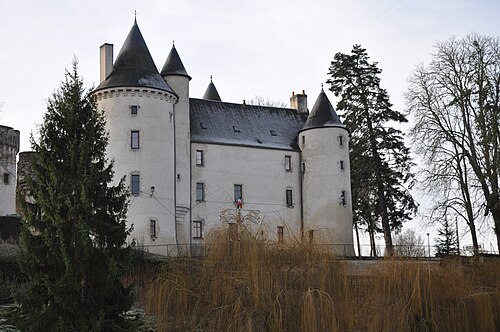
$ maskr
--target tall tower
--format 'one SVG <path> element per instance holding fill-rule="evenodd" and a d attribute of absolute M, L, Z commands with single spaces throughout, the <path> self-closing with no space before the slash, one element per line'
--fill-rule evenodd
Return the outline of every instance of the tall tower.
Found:
<path fill-rule="evenodd" d="M 191 220 L 190 216 L 191 204 L 191 177 L 190 126 L 189 103 L 189 82 L 191 78 L 187 73 L 174 44 L 161 71 L 161 75 L 176 94 L 178 97 L 177 103 L 173 106 L 174 118 L 175 138 L 174 142 L 175 150 L 175 205 L 176 227 L 176 236 L 179 243 L 185 244 L 190 243 L 191 235 Z"/>
<path fill-rule="evenodd" d="M 334 244 L 334 250 L 340 254 L 353 255 L 352 216 L 352 209 L 350 188 L 350 174 L 348 132 L 336 113 L 328 98 L 322 89 L 303 127 L 299 133 L 299 146 L 301 150 L 303 181 L 304 234 L 309 241 L 319 243 Z"/>
<path fill-rule="evenodd" d="M 114 160 L 115 183 L 125 175 L 131 194 L 127 217 L 129 226 L 133 224 L 132 238 L 140 245 L 170 244 L 176 243 L 175 198 L 174 104 L 178 101 L 178 96 L 159 74 L 137 24 L 135 21 L 114 63 L 108 56 L 112 56 L 112 45 L 104 44 L 101 48 L 101 71 L 103 80 L 94 92 L 97 99 L 98 109 L 104 111 L 106 117 L 109 142 L 107 153 L 109 160 Z M 166 247 L 147 247 L 147 251 L 165 254 Z"/>
<path fill-rule="evenodd" d="M 0 125 L 0 216 L 16 213 L 16 157 L 19 151 L 20 141 L 20 132 L 10 127 Z"/>

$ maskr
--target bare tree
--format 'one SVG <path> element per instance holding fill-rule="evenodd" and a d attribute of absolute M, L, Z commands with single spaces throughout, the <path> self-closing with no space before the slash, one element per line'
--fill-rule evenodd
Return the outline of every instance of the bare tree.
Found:
<path fill-rule="evenodd" d="M 246 101 L 248 105 L 264 106 L 282 108 L 286 108 L 290 106 L 285 102 L 281 101 L 277 101 L 271 100 L 262 96 L 255 95 L 254 97 Z"/>
<path fill-rule="evenodd" d="M 401 233 L 397 234 L 394 239 L 394 255 L 404 257 L 422 257 L 426 256 L 424 242 L 423 238 L 415 233 L 415 230 L 411 229 L 407 229 L 407 230 Z"/>
<path fill-rule="evenodd" d="M 498 244 L 500 245 L 500 194 L 499 190 L 500 170 L 500 39 L 472 34 L 462 39 L 452 38 L 447 41 L 438 43 L 432 60 L 428 66 L 421 65 L 417 67 L 410 80 L 410 86 L 406 94 L 408 109 L 415 121 L 412 131 L 413 140 L 418 152 L 429 166 L 425 180 L 429 186 L 435 185 L 447 188 L 447 198 L 443 205 L 454 209 L 466 219 L 473 237 L 473 244 L 477 253 L 478 247 L 474 224 L 478 210 L 487 215 L 491 213 Z"/>

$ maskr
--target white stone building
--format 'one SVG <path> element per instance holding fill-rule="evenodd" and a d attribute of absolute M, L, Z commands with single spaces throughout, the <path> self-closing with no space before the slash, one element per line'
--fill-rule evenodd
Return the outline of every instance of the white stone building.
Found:
<path fill-rule="evenodd" d="M 10 127 L 0 125 L 0 216 L 10 215 L 16 213 L 16 203 L 15 199 L 16 195 L 16 157 L 19 151 L 20 141 L 20 132 Z"/>
<path fill-rule="evenodd" d="M 266 232 L 267 236 L 277 242 L 287 242 L 292 238 L 335 245 L 335 249 L 341 253 L 352 254 L 353 250 L 348 133 L 335 112 L 325 93 L 321 91 L 311 111 L 307 107 L 306 93 L 292 95 L 290 109 L 222 102 L 212 81 L 202 99 L 192 98 L 189 91 L 189 77 L 174 45 L 160 73 L 154 63 L 136 21 L 117 56 L 113 63 L 113 44 L 101 45 L 101 82 L 95 91 L 98 107 L 105 112 L 110 137 L 107 153 L 109 158 L 115 160 L 115 181 L 125 176 L 131 192 L 128 220 L 133 226 L 132 238 L 155 253 L 166 254 L 169 249 L 165 245 L 176 245 L 180 248 L 190 248 L 202 244 L 208 231 L 217 227 L 227 227 L 235 220 L 226 216 L 239 213 L 243 216 L 250 214 L 255 218 L 245 221 L 256 232 Z"/>

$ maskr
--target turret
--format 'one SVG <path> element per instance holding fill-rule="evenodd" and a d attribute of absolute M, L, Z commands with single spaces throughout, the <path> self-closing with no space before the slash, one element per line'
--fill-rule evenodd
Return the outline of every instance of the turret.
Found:
<path fill-rule="evenodd" d="M 171 87 L 178 96 L 178 100 L 174 107 L 175 137 L 175 173 L 176 177 L 175 182 L 175 213 L 177 237 L 178 243 L 190 243 L 191 236 L 190 235 L 191 228 L 190 213 L 191 208 L 190 181 L 191 177 L 190 174 L 191 168 L 190 149 L 189 94 L 189 82 L 191 78 L 188 74 L 174 45 L 173 45 L 162 69 L 161 74 L 166 83 Z"/>
<path fill-rule="evenodd" d="M 109 160 L 114 160 L 115 183 L 125 176 L 131 195 L 127 218 L 129 226 L 134 225 L 130 238 L 139 244 L 146 245 L 161 243 L 175 243 L 175 204 L 174 105 L 178 100 L 178 96 L 160 75 L 147 47 L 136 21 L 135 21 L 110 71 L 109 68 L 110 62 L 105 60 L 108 69 L 103 71 L 105 78 L 96 89 L 94 93 L 97 99 L 98 109 L 105 111 L 109 141 L 106 153 Z M 150 247 L 149 251 L 166 254 L 162 247 Z M 108 56 L 113 53 L 108 49 L 112 44 L 106 44 Z"/>
<path fill-rule="evenodd" d="M 217 90 L 213 82 L 212 77 L 211 75 L 210 78 L 210 82 L 202 98 L 206 100 L 221 101 L 221 99 Z"/>
<path fill-rule="evenodd" d="M 353 255 L 352 218 L 352 206 L 350 188 L 350 176 L 348 131 L 339 118 L 325 93 L 322 89 L 303 127 L 299 133 L 299 146 L 301 150 L 302 166 L 304 225 L 304 235 L 308 241 L 317 243 L 334 244 L 333 249 L 340 254 Z"/>

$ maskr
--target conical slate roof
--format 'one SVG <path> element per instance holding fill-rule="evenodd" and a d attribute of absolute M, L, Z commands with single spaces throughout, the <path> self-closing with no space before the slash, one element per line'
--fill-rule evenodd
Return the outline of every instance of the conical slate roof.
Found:
<path fill-rule="evenodd" d="M 96 91 L 108 88 L 117 87 L 142 87 L 153 88 L 173 93 L 173 91 L 158 72 L 153 60 L 137 24 L 136 19 L 118 55 L 114 64 L 113 69 L 109 76 L 96 88 Z"/>
<path fill-rule="evenodd" d="M 214 84 L 213 83 L 212 78 L 211 76 L 211 80 L 203 96 L 203 99 L 206 100 L 221 101 L 221 99 L 216 88 Z"/>
<path fill-rule="evenodd" d="M 173 45 L 171 50 L 161 71 L 161 75 L 163 76 L 172 75 L 176 75 L 185 76 L 191 79 L 184 67 L 179 55 L 175 47 L 175 45 Z"/>
<path fill-rule="evenodd" d="M 323 89 L 322 89 L 302 129 L 302 130 L 314 128 L 325 127 L 345 127 L 338 116 L 325 93 Z"/>

